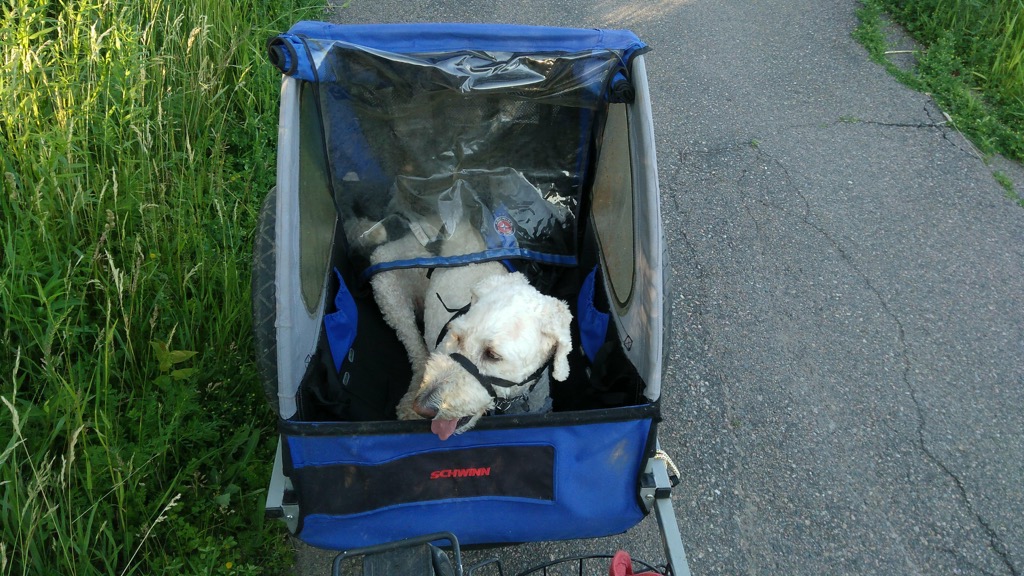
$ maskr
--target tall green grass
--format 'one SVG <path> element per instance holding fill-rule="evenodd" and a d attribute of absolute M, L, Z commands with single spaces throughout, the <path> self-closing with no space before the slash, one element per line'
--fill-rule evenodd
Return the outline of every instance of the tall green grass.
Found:
<path fill-rule="evenodd" d="M 912 33 L 928 46 L 947 40 L 985 92 L 999 98 L 1024 104 L 1024 0 L 920 0 L 908 1 L 883 0 L 886 9 Z"/>
<path fill-rule="evenodd" d="M 6 0 L 0 10 L 0 372 L 0 574 L 273 574 L 289 559 L 280 528 L 263 524 L 262 503 L 275 437 L 252 362 L 249 261 L 257 205 L 273 182 L 279 77 L 262 55 L 265 39 L 301 18 L 318 16 L 320 3 L 309 0 L 121 0 Z"/>
<path fill-rule="evenodd" d="M 877 61 L 886 64 L 878 17 L 883 12 L 888 13 L 926 47 L 919 56 L 919 67 L 908 74 L 890 66 L 890 70 L 910 86 L 933 94 L 938 102 L 954 118 L 954 123 L 987 154 L 998 153 L 1024 162 L 1024 0 L 863 0 L 864 8 L 860 13 L 862 25 L 855 34 L 868 48 Z"/>

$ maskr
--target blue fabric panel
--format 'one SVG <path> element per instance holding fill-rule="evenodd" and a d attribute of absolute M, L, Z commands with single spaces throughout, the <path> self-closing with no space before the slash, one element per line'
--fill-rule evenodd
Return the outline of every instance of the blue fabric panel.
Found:
<path fill-rule="evenodd" d="M 452 23 L 341 25 L 312 21 L 300 21 L 289 30 L 289 34 L 325 40 L 336 40 L 396 53 L 416 53 L 443 52 L 469 49 L 526 53 L 533 52 L 575 52 L 600 49 L 622 50 L 627 60 L 634 52 L 646 50 L 647 46 L 631 32 L 626 30 L 582 29 L 519 25 Z"/>
<path fill-rule="evenodd" d="M 315 514 L 305 515 L 299 538 L 315 547 L 341 549 L 371 545 L 443 530 L 454 532 L 463 545 L 574 539 L 623 533 L 645 516 L 638 502 L 638 479 L 652 421 L 645 419 L 635 420 L 566 426 L 471 431 L 443 442 L 431 433 L 362 436 L 286 437 L 294 468 L 335 465 L 339 463 L 376 464 L 411 455 L 481 446 L 527 446 L 548 445 L 554 447 L 554 501 L 494 496 L 409 503 L 385 507 L 368 512 L 343 516 Z"/>
<path fill-rule="evenodd" d="M 367 280 L 376 273 L 388 270 L 408 268 L 424 268 L 452 266 L 481 262 L 510 259 L 522 259 L 536 261 L 552 265 L 569 266 L 575 266 L 578 260 L 572 256 L 563 256 L 548 254 L 522 249 L 514 249 L 496 248 L 462 256 L 453 256 L 407 259 L 381 263 L 369 267 L 361 273 L 361 280 Z M 506 263 L 506 268 L 510 267 Z"/>
<path fill-rule="evenodd" d="M 330 104 L 323 107 L 323 117 L 330 134 L 342 134 L 343 137 L 331 138 L 331 171 L 341 179 L 349 172 L 355 173 L 361 181 L 386 182 L 390 183 L 390 179 L 385 176 L 384 172 L 372 154 L 358 119 L 352 110 L 343 91 L 334 86 L 328 86 L 325 100 Z"/>
<path fill-rule="evenodd" d="M 336 311 L 324 316 L 324 322 L 328 342 L 334 362 L 336 371 L 340 370 L 343 361 L 352 345 L 355 338 L 358 322 L 358 315 L 355 302 L 339 272 L 335 270 L 339 283 L 339 288 L 334 300 Z"/>
<path fill-rule="evenodd" d="M 596 274 L 599 269 L 596 265 L 585 279 L 579 292 L 577 306 L 577 319 L 580 332 L 581 344 L 585 353 L 591 362 L 595 361 L 597 353 L 604 343 L 606 338 L 609 319 L 609 314 L 599 311 L 594 304 Z"/>

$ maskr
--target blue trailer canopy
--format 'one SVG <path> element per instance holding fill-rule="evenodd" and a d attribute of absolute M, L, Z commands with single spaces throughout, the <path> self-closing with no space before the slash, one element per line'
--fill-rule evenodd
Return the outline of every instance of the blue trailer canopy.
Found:
<path fill-rule="evenodd" d="M 393 268 L 450 266 L 489 260 L 526 261 L 563 266 L 577 265 L 577 218 L 595 147 L 595 119 L 610 102 L 632 102 L 633 88 L 629 76 L 630 60 L 648 48 L 630 31 L 471 24 L 338 25 L 319 22 L 300 22 L 267 44 L 271 59 L 283 73 L 305 82 L 317 96 L 336 207 L 349 235 L 353 257 L 367 262 L 362 277 Z M 425 250 L 411 258 L 381 262 L 371 254 L 382 241 L 415 233 Z M 463 224 L 477 229 L 485 244 L 466 253 L 435 252 Z"/>

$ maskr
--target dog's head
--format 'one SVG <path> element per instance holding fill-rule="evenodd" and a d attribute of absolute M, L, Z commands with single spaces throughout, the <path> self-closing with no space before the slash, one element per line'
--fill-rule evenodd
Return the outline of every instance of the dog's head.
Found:
<path fill-rule="evenodd" d="M 501 379 L 518 385 L 493 387 L 496 398 L 515 398 L 526 393 L 535 380 L 531 377 L 550 362 L 552 379 L 564 381 L 569 375 L 568 355 L 571 349 L 570 323 L 571 315 L 568 306 L 562 301 L 543 295 L 530 285 L 521 273 L 488 277 L 472 289 L 471 304 L 467 313 L 453 320 L 444 339 L 428 359 L 423 379 L 412 407 L 419 415 L 433 420 L 432 431 L 443 440 L 472 428 L 483 414 L 494 407 L 495 398 L 474 374 L 451 355 L 456 354 L 471 362 L 481 376 Z"/>

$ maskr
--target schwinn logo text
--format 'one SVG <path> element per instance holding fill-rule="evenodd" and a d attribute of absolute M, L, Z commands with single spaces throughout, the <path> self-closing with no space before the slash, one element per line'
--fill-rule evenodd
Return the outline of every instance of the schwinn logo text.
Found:
<path fill-rule="evenodd" d="M 491 467 L 483 467 L 479 468 L 460 468 L 436 470 L 431 472 L 430 479 L 435 480 L 449 478 L 480 477 L 485 476 L 489 476 L 491 471 Z"/>

